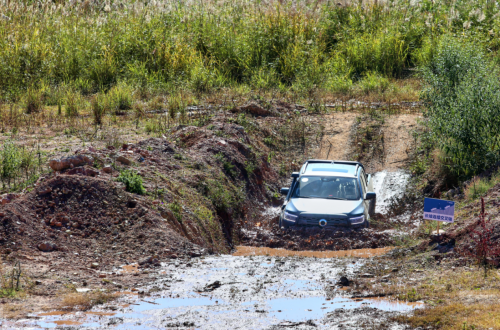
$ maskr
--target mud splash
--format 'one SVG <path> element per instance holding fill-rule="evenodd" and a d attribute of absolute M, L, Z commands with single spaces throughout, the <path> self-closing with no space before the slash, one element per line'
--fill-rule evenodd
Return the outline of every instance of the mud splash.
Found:
<path fill-rule="evenodd" d="M 236 251 L 231 255 L 236 256 L 264 256 L 287 257 L 297 256 L 304 257 L 327 258 L 352 257 L 363 258 L 368 258 L 385 254 L 393 249 L 393 247 L 387 247 L 371 249 L 342 250 L 338 251 L 295 251 L 277 248 L 242 246 L 237 246 Z"/>
<path fill-rule="evenodd" d="M 391 172 L 385 170 L 380 172 L 374 173 L 372 177 L 374 191 L 377 195 L 376 204 L 376 212 L 384 214 L 387 213 L 391 200 L 396 197 L 400 197 L 405 192 L 406 186 L 411 175 L 402 170 Z"/>

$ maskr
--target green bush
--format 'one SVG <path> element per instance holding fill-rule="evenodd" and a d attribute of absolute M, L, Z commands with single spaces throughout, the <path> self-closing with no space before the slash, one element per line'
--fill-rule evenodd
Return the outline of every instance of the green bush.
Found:
<path fill-rule="evenodd" d="M 435 54 L 429 64 L 424 70 L 424 76 L 428 86 L 423 97 L 428 106 L 426 112 L 429 127 L 437 146 L 443 150 L 453 172 L 461 176 L 469 177 L 500 161 L 500 147 L 498 143 L 500 136 L 498 129 L 500 125 L 500 83 L 498 79 L 498 71 L 475 44 L 445 36 L 440 42 Z"/>
<path fill-rule="evenodd" d="M 125 170 L 120 172 L 120 174 L 116 180 L 125 184 L 126 188 L 126 191 L 137 194 L 142 195 L 146 193 L 146 191 L 143 185 L 143 181 L 141 176 L 134 172 L 130 170 Z"/>

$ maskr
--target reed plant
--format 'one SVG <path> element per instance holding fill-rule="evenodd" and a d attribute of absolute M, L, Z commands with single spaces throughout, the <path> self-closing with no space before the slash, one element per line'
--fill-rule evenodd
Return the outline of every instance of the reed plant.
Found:
<path fill-rule="evenodd" d="M 302 1 L 298 3 L 274 0 L 266 2 L 217 0 L 192 0 L 182 3 L 172 0 L 143 2 L 115 0 L 103 7 L 100 2 L 84 1 L 64 2 L 20 0 L 0 3 L 0 11 L 9 18 L 0 21 L 0 92 L 3 98 L 12 100 L 24 95 L 29 88 L 42 85 L 53 90 L 62 85 L 67 85 L 86 96 L 102 90 L 107 91 L 122 81 L 127 81 L 145 95 L 154 90 L 188 89 L 199 94 L 219 88 L 243 84 L 259 89 L 282 88 L 308 89 L 312 87 L 344 91 L 346 86 L 342 81 L 357 81 L 369 72 L 395 78 L 404 76 L 407 69 L 429 61 L 432 56 L 435 42 L 441 35 L 452 34 L 476 40 L 479 48 L 488 49 L 490 56 L 496 59 L 500 44 L 497 31 L 500 24 L 499 8 L 486 0 L 470 2 L 437 2 L 401 0 L 385 1 Z"/>

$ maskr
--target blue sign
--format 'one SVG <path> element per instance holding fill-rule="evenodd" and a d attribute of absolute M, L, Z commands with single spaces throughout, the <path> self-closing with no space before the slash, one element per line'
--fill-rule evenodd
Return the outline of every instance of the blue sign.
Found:
<path fill-rule="evenodd" d="M 451 201 L 436 199 L 429 198 L 425 198 L 424 203 L 424 219 L 431 220 L 453 223 L 454 221 L 454 212 L 455 202 Z"/>

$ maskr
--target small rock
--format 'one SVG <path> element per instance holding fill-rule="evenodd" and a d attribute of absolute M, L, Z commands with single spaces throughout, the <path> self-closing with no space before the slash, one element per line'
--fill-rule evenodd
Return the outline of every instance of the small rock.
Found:
<path fill-rule="evenodd" d="M 60 171 L 71 168 L 79 166 L 87 165 L 91 165 L 93 162 L 93 158 L 85 155 L 80 154 L 74 156 L 65 158 L 57 159 L 53 159 L 49 161 L 49 166 L 55 171 Z"/>
<path fill-rule="evenodd" d="M 104 166 L 102 170 L 104 173 L 108 173 L 109 174 L 113 172 L 113 168 L 111 166 L 107 165 L 108 166 Z"/>
<path fill-rule="evenodd" d="M 65 172 L 65 174 L 69 175 L 73 175 L 80 174 L 85 176 L 89 176 L 94 177 L 100 174 L 99 173 L 99 172 L 90 168 L 87 168 L 79 167 L 77 168 L 73 168 Z"/>
<path fill-rule="evenodd" d="M 35 280 L 35 285 L 42 285 L 42 282 L 39 280 Z"/>
<path fill-rule="evenodd" d="M 116 161 L 121 162 L 123 164 L 128 166 L 129 165 L 132 163 L 129 159 L 123 156 L 120 156 L 116 158 Z"/>
<path fill-rule="evenodd" d="M 152 262 L 153 258 L 152 256 L 148 257 L 147 257 L 139 260 L 138 263 L 140 265 L 142 265 L 147 264 Z"/>
<path fill-rule="evenodd" d="M 76 291 L 80 293 L 83 293 L 91 291 L 91 289 L 87 288 L 76 288 Z"/>
<path fill-rule="evenodd" d="M 100 266 L 99 265 L 98 263 L 92 263 L 90 266 L 91 268 L 96 269 Z"/>
<path fill-rule="evenodd" d="M 373 278 L 374 276 L 375 275 L 368 273 L 364 273 L 366 274 L 361 274 L 360 277 L 365 278 Z"/>
<path fill-rule="evenodd" d="M 190 254 L 191 257 L 200 257 L 202 254 L 198 251 L 191 251 Z"/>
<path fill-rule="evenodd" d="M 273 115 L 272 111 L 267 110 L 255 103 L 250 103 L 250 104 L 238 107 L 237 107 L 232 110 L 231 111 L 235 113 L 241 112 L 245 112 L 251 114 L 255 116 L 266 116 Z"/>
<path fill-rule="evenodd" d="M 52 188 L 50 187 L 45 188 L 47 189 L 38 192 L 39 196 L 40 195 L 48 194 L 52 192 Z"/>
<path fill-rule="evenodd" d="M 339 284 L 341 284 L 343 286 L 348 286 L 350 285 L 350 281 L 349 280 L 346 276 L 342 276 L 341 278 L 340 276 Z"/>
<path fill-rule="evenodd" d="M 218 288 L 222 285 L 220 281 L 215 281 L 212 283 L 208 284 L 204 287 L 204 291 L 206 292 L 210 292 L 213 291 Z"/>
<path fill-rule="evenodd" d="M 57 246 L 53 243 L 49 242 L 45 242 L 38 245 L 38 249 L 43 252 L 51 252 L 57 249 Z"/>

